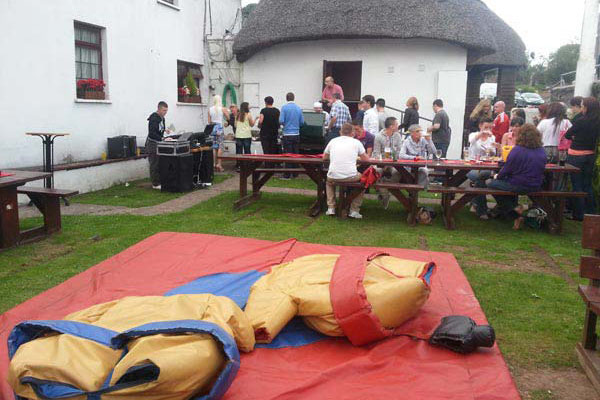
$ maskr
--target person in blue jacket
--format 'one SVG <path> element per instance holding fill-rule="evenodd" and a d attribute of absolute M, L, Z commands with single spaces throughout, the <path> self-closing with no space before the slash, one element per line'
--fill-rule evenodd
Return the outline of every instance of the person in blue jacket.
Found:
<path fill-rule="evenodd" d="M 281 109 L 279 122 L 283 127 L 283 136 L 282 140 L 283 148 L 283 152 L 289 154 L 299 154 L 300 134 L 300 128 L 305 122 L 301 108 L 294 102 L 295 98 L 294 93 L 290 92 L 286 94 L 286 104 Z M 291 176 L 295 178 L 298 174 L 293 174 L 285 173 L 283 178 L 288 180 Z M 296 168 L 295 164 L 286 163 L 286 168 Z"/>

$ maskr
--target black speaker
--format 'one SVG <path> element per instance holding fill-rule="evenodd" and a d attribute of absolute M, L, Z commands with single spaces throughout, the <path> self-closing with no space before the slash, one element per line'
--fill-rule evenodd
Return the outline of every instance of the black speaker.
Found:
<path fill-rule="evenodd" d="M 194 153 L 194 171 L 195 175 L 197 174 L 198 179 L 198 183 L 212 183 L 214 179 L 213 152 L 211 148 L 210 150 L 199 152 Z"/>
<path fill-rule="evenodd" d="M 117 159 L 133 157 L 136 155 L 137 142 L 135 136 L 116 136 L 118 137 L 109 138 L 107 139 L 108 143 L 108 159 Z"/>
<path fill-rule="evenodd" d="M 161 186 L 161 190 L 174 193 L 190 191 L 193 189 L 193 170 L 194 162 L 192 154 L 180 156 L 159 156 L 159 166 Z"/>

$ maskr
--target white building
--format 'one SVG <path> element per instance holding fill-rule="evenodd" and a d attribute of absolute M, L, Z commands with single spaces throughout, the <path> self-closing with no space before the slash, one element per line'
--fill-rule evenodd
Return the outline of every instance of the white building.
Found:
<path fill-rule="evenodd" d="M 525 63 L 524 44 L 514 32 L 479 0 L 376 0 L 369 2 L 350 0 L 295 0 L 261 0 L 259 4 L 235 40 L 234 50 L 243 66 L 244 99 L 254 107 L 260 107 L 264 97 L 271 94 L 280 106 L 289 90 L 295 93 L 297 103 L 304 108 L 310 108 L 315 100 L 320 100 L 324 76 L 332 75 L 344 89 L 347 104 L 352 108 L 366 93 L 385 98 L 387 105 L 403 110 L 408 97 L 416 96 L 421 104 L 421 116 L 433 119 L 432 102 L 440 97 L 451 119 L 452 137 L 449 156 L 460 157 L 468 87 L 478 81 L 481 70 L 480 63 L 489 69 L 490 59 L 505 78 L 499 91 L 510 106 L 514 100 L 514 74 L 512 74 L 512 99 L 509 95 L 511 83 L 503 69 L 508 67 L 511 72 Z"/>
<path fill-rule="evenodd" d="M 0 150 L 0 169 L 38 166 L 42 164 L 42 146 L 39 139 L 25 136 L 25 132 L 66 132 L 72 135 L 57 139 L 55 146 L 55 164 L 100 159 L 106 148 L 107 138 L 120 135 L 131 135 L 138 137 L 138 145 L 143 145 L 147 132 L 147 118 L 161 99 L 169 103 L 168 125 L 173 124 L 178 131 L 201 130 L 205 126 L 210 77 L 220 73 L 211 70 L 207 42 L 232 36 L 225 31 L 235 34 L 241 26 L 241 0 L 3 0 L 0 21 L 4 33 L 0 37 L 0 118 L 3 122 Z M 107 187 L 115 182 L 147 176 L 146 160 L 139 160 L 56 173 L 56 186 L 85 191 Z M 102 79 L 106 83 L 104 100 L 86 100 L 82 92 L 76 91 L 76 80 L 86 78 Z M 199 85 L 201 98 L 190 99 L 196 103 L 185 103 L 178 96 L 178 89 L 189 70 Z"/>

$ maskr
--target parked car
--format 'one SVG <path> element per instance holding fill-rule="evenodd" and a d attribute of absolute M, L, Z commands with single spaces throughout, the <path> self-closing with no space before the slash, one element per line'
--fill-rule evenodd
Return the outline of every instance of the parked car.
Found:
<path fill-rule="evenodd" d="M 538 106 L 544 104 L 545 102 L 539 94 L 535 93 L 524 93 L 520 95 L 525 101 L 525 105 L 530 106 Z"/>
<path fill-rule="evenodd" d="M 526 107 L 527 105 L 526 101 L 525 100 L 520 92 L 515 92 L 515 106 L 519 108 Z"/>

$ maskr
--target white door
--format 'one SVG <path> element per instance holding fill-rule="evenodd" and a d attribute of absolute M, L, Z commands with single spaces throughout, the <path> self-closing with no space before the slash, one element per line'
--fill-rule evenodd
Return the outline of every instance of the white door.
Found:
<path fill-rule="evenodd" d="M 438 75 L 438 98 L 443 100 L 445 109 L 450 119 L 450 126 L 452 131 L 451 142 L 448 151 L 448 158 L 459 159 L 461 155 L 465 109 L 466 105 L 467 75 L 467 71 L 440 71 Z"/>

